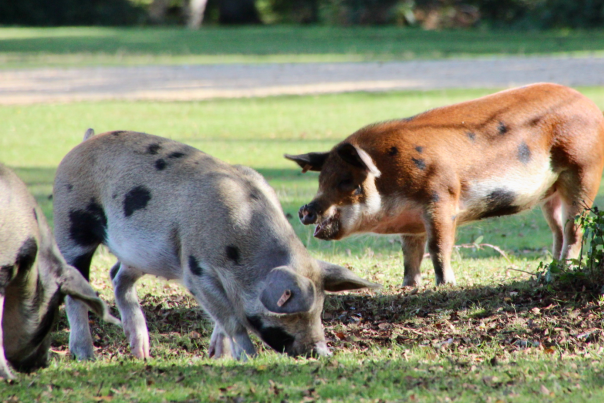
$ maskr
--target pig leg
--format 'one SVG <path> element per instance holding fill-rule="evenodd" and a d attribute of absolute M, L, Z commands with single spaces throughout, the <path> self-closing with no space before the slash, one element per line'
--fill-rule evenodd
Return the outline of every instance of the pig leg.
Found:
<path fill-rule="evenodd" d="M 231 304 L 223 287 L 217 276 L 213 275 L 210 268 L 206 268 L 201 275 L 196 274 L 192 275 L 185 275 L 184 282 L 187 287 L 195 297 L 198 302 L 215 321 L 215 326 L 212 335 L 208 352 L 211 357 L 219 358 L 229 353 L 225 345 L 230 342 L 230 351 L 234 359 L 244 359 L 244 352 L 250 356 L 254 356 L 256 352 L 245 327 L 241 325 L 236 316 L 232 314 L 235 310 Z M 190 269 L 185 272 L 191 272 Z"/>
<path fill-rule="evenodd" d="M 118 271 L 114 275 L 113 280 L 115 299 L 120 313 L 125 334 L 129 341 L 131 347 L 131 351 L 134 356 L 142 359 L 150 357 L 149 349 L 150 347 L 148 331 L 144 315 L 138 300 L 135 283 L 144 273 L 138 269 L 124 265 L 122 262 Z"/>
<path fill-rule="evenodd" d="M 0 289 L 0 378 L 10 379 L 15 378 L 11 372 L 7 361 L 5 357 L 4 349 L 3 344 L 3 332 L 2 325 L 3 313 L 5 294 L 5 288 Z M 3 273 L 0 272 L 0 274 L 5 274 Z"/>
<path fill-rule="evenodd" d="M 402 246 L 404 262 L 404 277 L 403 286 L 419 286 L 421 283 L 421 275 L 420 268 L 423 257 L 427 237 L 424 235 L 401 235 Z"/>
<path fill-rule="evenodd" d="M 452 203 L 448 200 L 433 204 L 431 209 L 425 215 L 425 223 L 428 241 L 428 247 L 434 267 L 436 280 L 436 285 L 447 284 L 455 284 L 455 277 L 451 265 L 451 255 L 454 244 L 455 234 L 454 208 Z"/>
<path fill-rule="evenodd" d="M 232 354 L 235 359 L 240 360 L 246 361 L 248 356 L 253 357 L 257 354 L 254 346 L 249 336 L 246 328 L 240 325 L 235 331 L 231 342 Z"/>
<path fill-rule="evenodd" d="M 94 353 L 93 342 L 89 326 L 88 311 L 88 306 L 80 300 L 67 296 L 66 301 L 66 310 L 70 327 L 69 348 L 71 354 L 80 360 L 90 360 L 94 358 Z M 93 249 L 82 252 L 76 246 L 60 248 L 62 253 L 69 264 L 77 268 L 87 281 L 89 279 L 89 271 L 92 257 L 97 246 L 95 245 Z"/>
<path fill-rule="evenodd" d="M 216 322 L 211 336 L 210 345 L 208 350 L 208 354 L 210 358 L 218 359 L 225 356 L 231 356 L 231 346 L 230 339 L 219 325 Z"/>
<path fill-rule="evenodd" d="M 570 170 L 563 172 L 560 176 L 558 189 L 560 194 L 562 206 L 562 222 L 564 225 L 564 239 L 560 255 L 561 260 L 577 258 L 581 252 L 582 242 L 582 228 L 575 223 L 575 217 L 584 212 L 585 208 L 591 207 L 598 191 L 601 174 L 601 169 L 597 166 L 594 168 L 587 167 L 582 169 Z"/>
<path fill-rule="evenodd" d="M 256 355 L 255 348 L 248 335 L 247 330 L 243 327 L 239 326 L 232 338 L 227 335 L 220 325 L 216 323 L 212 334 L 208 353 L 210 357 L 216 359 L 230 355 L 235 359 L 245 361 L 248 355 L 252 357 Z"/>
<path fill-rule="evenodd" d="M 554 260 L 559 260 L 562 249 L 564 236 L 563 234 L 562 209 L 562 203 L 559 194 L 556 193 L 547 201 L 542 205 L 542 211 L 547 222 L 553 234 L 553 247 L 552 252 Z"/>

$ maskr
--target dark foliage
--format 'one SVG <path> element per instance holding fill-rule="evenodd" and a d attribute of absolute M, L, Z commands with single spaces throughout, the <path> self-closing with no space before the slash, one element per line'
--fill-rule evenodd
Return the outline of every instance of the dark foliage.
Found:
<path fill-rule="evenodd" d="M 94 25 L 115 26 L 132 25 L 138 23 L 143 16 L 143 10 L 137 7 L 127 0 L 55 0 L 51 1 L 43 0 L 1 0 L 0 5 L 0 24 L 13 25 L 48 26 L 77 25 Z"/>

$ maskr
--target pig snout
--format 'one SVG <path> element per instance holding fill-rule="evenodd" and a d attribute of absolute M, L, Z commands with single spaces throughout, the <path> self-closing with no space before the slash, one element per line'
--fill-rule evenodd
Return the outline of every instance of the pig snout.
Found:
<path fill-rule="evenodd" d="M 289 356 L 296 357 L 316 358 L 323 357 L 328 357 L 332 355 L 331 349 L 327 346 L 326 342 L 322 341 L 313 344 L 299 345 L 294 345 L 292 349 L 288 351 L 286 351 Z"/>
<path fill-rule="evenodd" d="M 316 224 L 321 213 L 321 211 L 315 202 L 310 203 L 305 205 L 301 207 L 298 214 L 301 222 L 305 225 Z"/>

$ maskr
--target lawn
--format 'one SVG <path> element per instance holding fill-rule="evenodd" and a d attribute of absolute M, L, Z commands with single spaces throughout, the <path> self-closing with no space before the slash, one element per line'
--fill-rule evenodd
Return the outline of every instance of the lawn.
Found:
<path fill-rule="evenodd" d="M 67 66 L 217 63 L 321 62 L 376 61 L 470 57 L 553 55 L 591 56 L 604 54 L 604 30 L 574 31 L 551 31 L 539 32 L 455 30 L 443 31 L 427 31 L 411 28 L 383 27 L 358 27 L 350 28 L 273 26 L 269 27 L 236 28 L 208 27 L 195 32 L 182 28 L 110 28 L 88 27 L 46 28 L 0 28 L 0 68 Z"/>
<path fill-rule="evenodd" d="M 148 320 L 153 358 L 146 362 L 131 360 L 122 329 L 101 323 L 91 316 L 98 360 L 90 364 L 71 361 L 68 354 L 68 325 L 63 313 L 55 331 L 51 367 L 30 375 L 20 374 L 16 381 L 0 384 L 0 401 L 80 402 L 85 401 L 139 402 L 190 401 L 309 401 L 320 400 L 505 402 L 546 401 L 604 401 L 602 302 L 592 288 L 548 286 L 534 279 L 540 262 L 548 262 L 551 236 L 539 210 L 464 226 L 458 233 L 457 244 L 470 244 L 477 240 L 497 246 L 508 254 L 509 261 L 491 249 L 459 248 L 453 262 L 459 285 L 435 288 L 431 264 L 426 260 L 422 268 L 426 284 L 418 289 L 401 289 L 403 273 L 399 240 L 395 237 L 359 236 L 339 242 L 324 242 L 312 238 L 312 229 L 302 226 L 295 217 L 298 207 L 312 198 L 317 186 L 317 174 L 303 174 L 281 154 L 326 150 L 358 128 L 375 121 L 409 116 L 427 109 L 489 94 L 495 90 L 449 90 L 424 92 L 367 93 L 197 102 L 107 102 L 3 107 L 0 111 L 4 132 L 0 140 L 0 161 L 13 168 L 27 183 L 52 223 L 52 182 L 56 167 L 63 155 L 80 142 L 88 126 L 99 132 L 128 129 L 152 133 L 185 142 L 229 162 L 249 165 L 261 172 L 275 189 L 298 235 L 316 257 L 346 265 L 365 277 L 384 284 L 384 290 L 332 296 L 327 300 L 324 317 L 327 339 L 337 354 L 331 359 L 293 359 L 262 349 L 259 357 L 246 363 L 208 360 L 207 351 L 211 327 L 187 292 L 177 283 L 145 278 L 137 289 Z M 108 271 L 115 259 L 101 248 L 93 261 L 93 285 L 114 309 Z M 583 88 L 579 90 L 604 108 L 604 88 Z M 596 204 L 602 205 L 604 194 L 602 190 Z"/>

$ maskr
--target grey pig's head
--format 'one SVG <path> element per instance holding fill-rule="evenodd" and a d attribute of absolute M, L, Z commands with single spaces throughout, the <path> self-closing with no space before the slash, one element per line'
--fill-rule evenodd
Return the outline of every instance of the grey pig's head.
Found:
<path fill-rule="evenodd" d="M 287 266 L 276 267 L 268 273 L 259 296 L 259 308 L 256 314 L 246 316 L 249 324 L 265 343 L 277 351 L 285 353 L 291 356 L 323 356 L 332 355 L 326 343 L 321 318 L 326 291 L 333 292 L 366 288 L 376 288 L 381 287 L 359 277 L 346 268 L 318 260 L 314 262 L 318 267 L 313 278 L 302 276 Z"/>

